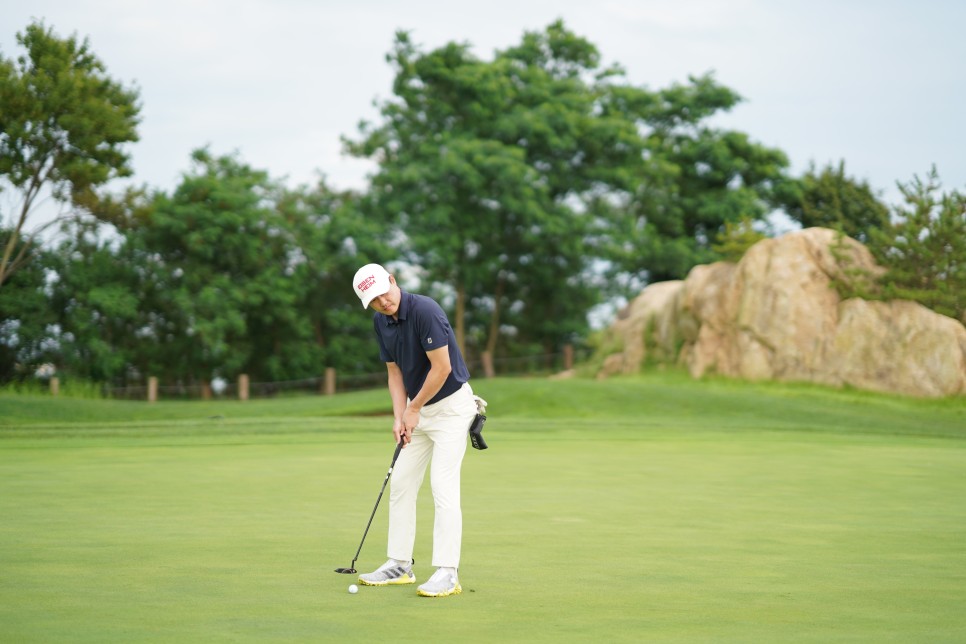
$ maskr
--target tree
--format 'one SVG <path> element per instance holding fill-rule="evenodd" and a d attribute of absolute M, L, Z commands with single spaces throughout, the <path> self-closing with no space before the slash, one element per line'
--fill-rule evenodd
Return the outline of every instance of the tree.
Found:
<path fill-rule="evenodd" d="M 358 266 L 386 254 L 379 226 L 365 218 L 353 193 L 333 193 L 321 180 L 314 188 L 286 189 L 232 156 L 216 158 L 203 149 L 193 153 L 194 166 L 173 194 L 147 195 L 119 220 L 118 234 L 106 239 L 98 236 L 96 224 L 75 222 L 63 242 L 14 276 L 11 294 L 37 268 L 41 284 L 32 284 L 29 293 L 41 296 L 34 308 L 48 315 L 30 317 L 30 328 L 18 322 L 25 314 L 0 324 L 0 357 L 12 351 L 54 363 L 62 373 L 119 386 L 142 382 L 150 374 L 168 383 L 197 384 L 218 376 L 230 379 L 247 372 L 256 382 L 318 377 L 330 365 L 344 377 L 376 371 L 379 364 L 369 317 L 362 311 L 351 289 L 351 278 Z M 10 315 L 26 310 L 27 298 Z M 30 347 L 47 347 L 42 356 Z"/>
<path fill-rule="evenodd" d="M 206 149 L 193 152 L 194 172 L 185 175 L 172 195 L 156 194 L 148 222 L 127 232 L 126 241 L 141 260 L 137 261 L 150 286 L 156 309 L 155 319 L 141 333 L 165 353 L 164 372 L 157 374 L 170 381 L 204 382 L 215 376 L 233 378 L 244 371 L 254 378 L 277 380 L 303 374 L 316 363 L 317 351 L 312 341 L 311 327 L 299 310 L 303 285 L 293 277 L 303 260 L 293 236 L 292 224 L 275 208 L 281 189 L 262 171 L 254 170 L 231 156 L 213 157 Z"/>
<path fill-rule="evenodd" d="M 333 367 L 340 373 L 340 379 L 379 371 L 382 367 L 372 333 L 371 312 L 363 311 L 351 286 L 352 278 L 359 267 L 370 262 L 385 262 L 391 255 L 387 232 L 377 218 L 368 214 L 360 197 L 356 193 L 332 191 L 321 178 L 314 186 L 285 191 L 276 208 L 293 227 L 293 235 L 302 259 L 292 277 L 302 284 L 302 298 L 297 306 L 300 315 L 304 316 L 312 330 L 312 342 L 318 352 L 318 360 L 308 370 L 315 376 L 323 367 Z"/>
<path fill-rule="evenodd" d="M 315 187 L 290 190 L 233 156 L 216 157 L 203 149 L 192 153 L 193 166 L 172 194 L 158 194 L 120 230 L 124 240 L 115 257 L 138 276 L 141 306 L 130 359 L 136 373 L 156 375 L 168 382 L 198 383 L 219 376 L 230 380 L 245 372 L 255 381 L 277 381 L 316 377 L 331 365 L 344 374 L 372 372 L 379 362 L 371 338 L 371 320 L 361 309 L 351 289 L 351 279 L 357 267 L 383 254 L 382 228 L 374 221 L 366 221 L 353 194 L 331 192 L 321 180 Z"/>
<path fill-rule="evenodd" d="M 814 163 L 806 173 L 782 201 L 787 215 L 805 227 L 819 226 L 836 229 L 853 238 L 864 243 L 870 239 L 870 231 L 886 228 L 889 224 L 889 209 L 874 194 L 867 182 L 856 180 L 846 176 L 844 159 L 836 168 L 830 164 L 817 173 Z"/>
<path fill-rule="evenodd" d="M 724 261 L 738 262 L 750 247 L 767 237 L 764 233 L 755 230 L 753 220 L 746 218 L 737 223 L 725 222 L 724 232 L 718 237 L 718 242 L 712 246 L 712 250 L 719 254 Z"/>
<path fill-rule="evenodd" d="M 597 102 L 604 78 L 617 72 L 600 69 L 597 48 L 556 22 L 543 33 L 526 33 L 520 45 L 498 53 L 490 63 L 473 57 L 466 45 L 451 43 L 425 55 L 401 32 L 388 58 L 395 68 L 394 99 L 380 106 L 385 122 L 377 127 L 362 123 L 360 141 L 345 141 L 351 153 L 379 160 L 379 171 L 373 179 L 373 201 L 387 224 L 405 232 L 406 259 L 424 269 L 427 281 L 452 285 L 455 302 L 454 326 L 461 346 L 467 336 L 481 339 L 478 348 L 495 351 L 506 314 L 512 311 L 519 328 L 526 327 L 533 339 L 547 345 L 560 344 L 586 326 L 586 312 L 600 296 L 599 291 L 583 288 L 580 279 L 594 259 L 583 241 L 594 234 L 595 219 L 578 202 L 599 186 L 619 181 L 622 168 L 639 155 L 640 145 L 633 122 L 600 116 Z M 550 320 L 551 303 L 543 295 L 573 306 L 556 308 L 567 317 Z"/>
<path fill-rule="evenodd" d="M 717 83 L 709 74 L 655 92 L 630 86 L 615 87 L 603 106 L 605 113 L 623 114 L 637 123 L 645 142 L 642 158 L 627 171 L 634 173 L 632 189 L 624 194 L 606 196 L 594 203 L 594 209 L 613 227 L 609 251 L 614 273 L 626 273 L 637 277 L 636 283 L 681 278 L 695 265 L 718 259 L 712 245 L 726 232 L 726 224 L 744 220 L 761 221 L 776 206 L 788 180 L 785 171 L 789 163 L 784 152 L 757 144 L 745 133 L 712 128 L 705 124 L 709 118 L 738 104 L 742 98 L 732 90 Z"/>
<path fill-rule="evenodd" d="M 63 40 L 41 23 L 33 22 L 16 39 L 27 51 L 15 61 L 0 57 L 0 176 L 19 193 L 19 205 L 13 216 L 13 228 L 4 245 L 0 269 L 0 287 L 29 258 L 34 239 L 48 224 L 29 232 L 24 228 L 44 192 L 48 190 L 55 201 L 86 212 L 97 213 L 99 200 L 96 190 L 112 179 L 131 175 L 129 157 L 123 146 L 138 139 L 136 131 L 139 110 L 137 90 L 126 88 L 107 76 L 104 64 L 93 54 L 87 38 L 79 42 L 75 35 Z"/>
<path fill-rule="evenodd" d="M 145 364 L 141 357 L 146 348 L 142 332 L 152 324 L 155 284 L 132 260 L 130 248 L 113 238 L 108 239 L 98 234 L 99 226 L 92 222 L 76 222 L 69 234 L 54 248 L 40 256 L 51 278 L 47 287 L 47 302 L 55 321 L 47 329 L 45 344 L 51 347 L 49 361 L 54 364 L 59 372 L 94 382 L 123 384 Z"/>
<path fill-rule="evenodd" d="M 932 168 L 924 181 L 917 176 L 907 184 L 898 184 L 904 198 L 904 204 L 895 209 L 895 221 L 884 228 L 870 230 L 869 248 L 880 265 L 887 269 L 881 280 L 881 297 L 914 300 L 940 313 L 966 322 L 966 194 L 956 191 L 940 194 L 941 184 L 936 169 Z"/>

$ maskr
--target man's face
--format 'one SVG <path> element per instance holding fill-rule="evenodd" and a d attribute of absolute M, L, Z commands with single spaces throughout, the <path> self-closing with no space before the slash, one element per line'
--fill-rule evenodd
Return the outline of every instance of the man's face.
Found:
<path fill-rule="evenodd" d="M 393 276 L 389 276 L 390 287 L 389 291 L 382 295 L 376 297 L 370 302 L 369 307 L 379 313 L 386 315 L 394 315 L 398 312 L 401 296 L 401 292 L 396 284 Z"/>

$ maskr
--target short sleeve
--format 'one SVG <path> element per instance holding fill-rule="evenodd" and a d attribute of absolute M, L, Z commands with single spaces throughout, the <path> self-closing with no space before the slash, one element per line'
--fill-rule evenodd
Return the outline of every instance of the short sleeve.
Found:
<path fill-rule="evenodd" d="M 419 341 L 424 351 L 428 352 L 439 348 L 448 346 L 450 338 L 450 328 L 445 315 L 441 309 L 437 306 L 435 310 L 427 312 L 427 314 L 420 316 L 416 326 L 419 336 Z"/>

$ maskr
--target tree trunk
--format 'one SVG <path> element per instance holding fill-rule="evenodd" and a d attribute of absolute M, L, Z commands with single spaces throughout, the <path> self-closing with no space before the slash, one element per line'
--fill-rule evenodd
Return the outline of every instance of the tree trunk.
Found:
<path fill-rule="evenodd" d="M 494 357 L 499 335 L 500 317 L 500 304 L 505 288 L 505 282 L 502 274 L 497 281 L 496 288 L 494 294 L 494 306 L 491 318 L 489 331 L 487 339 L 486 350 Z"/>
<path fill-rule="evenodd" d="M 464 284 L 461 282 L 457 284 L 456 298 L 455 327 L 456 341 L 461 353 L 465 356 L 465 304 L 466 292 Z"/>
<path fill-rule="evenodd" d="M 30 246 L 33 239 L 33 235 L 24 243 L 16 258 L 10 259 L 20 237 L 34 200 L 39 193 L 44 181 L 40 176 L 43 164 L 34 174 L 24 195 L 20 213 L 16 224 L 11 232 L 4 249 L 2 260 L 0 260 L 0 286 L 7 281 L 23 261 L 26 253 Z"/>

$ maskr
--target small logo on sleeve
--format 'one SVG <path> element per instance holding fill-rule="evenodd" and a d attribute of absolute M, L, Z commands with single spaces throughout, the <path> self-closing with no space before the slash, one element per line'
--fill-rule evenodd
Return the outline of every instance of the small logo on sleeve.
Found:
<path fill-rule="evenodd" d="M 430 344 L 434 343 L 433 342 L 432 336 L 427 338 L 427 343 Z"/>

